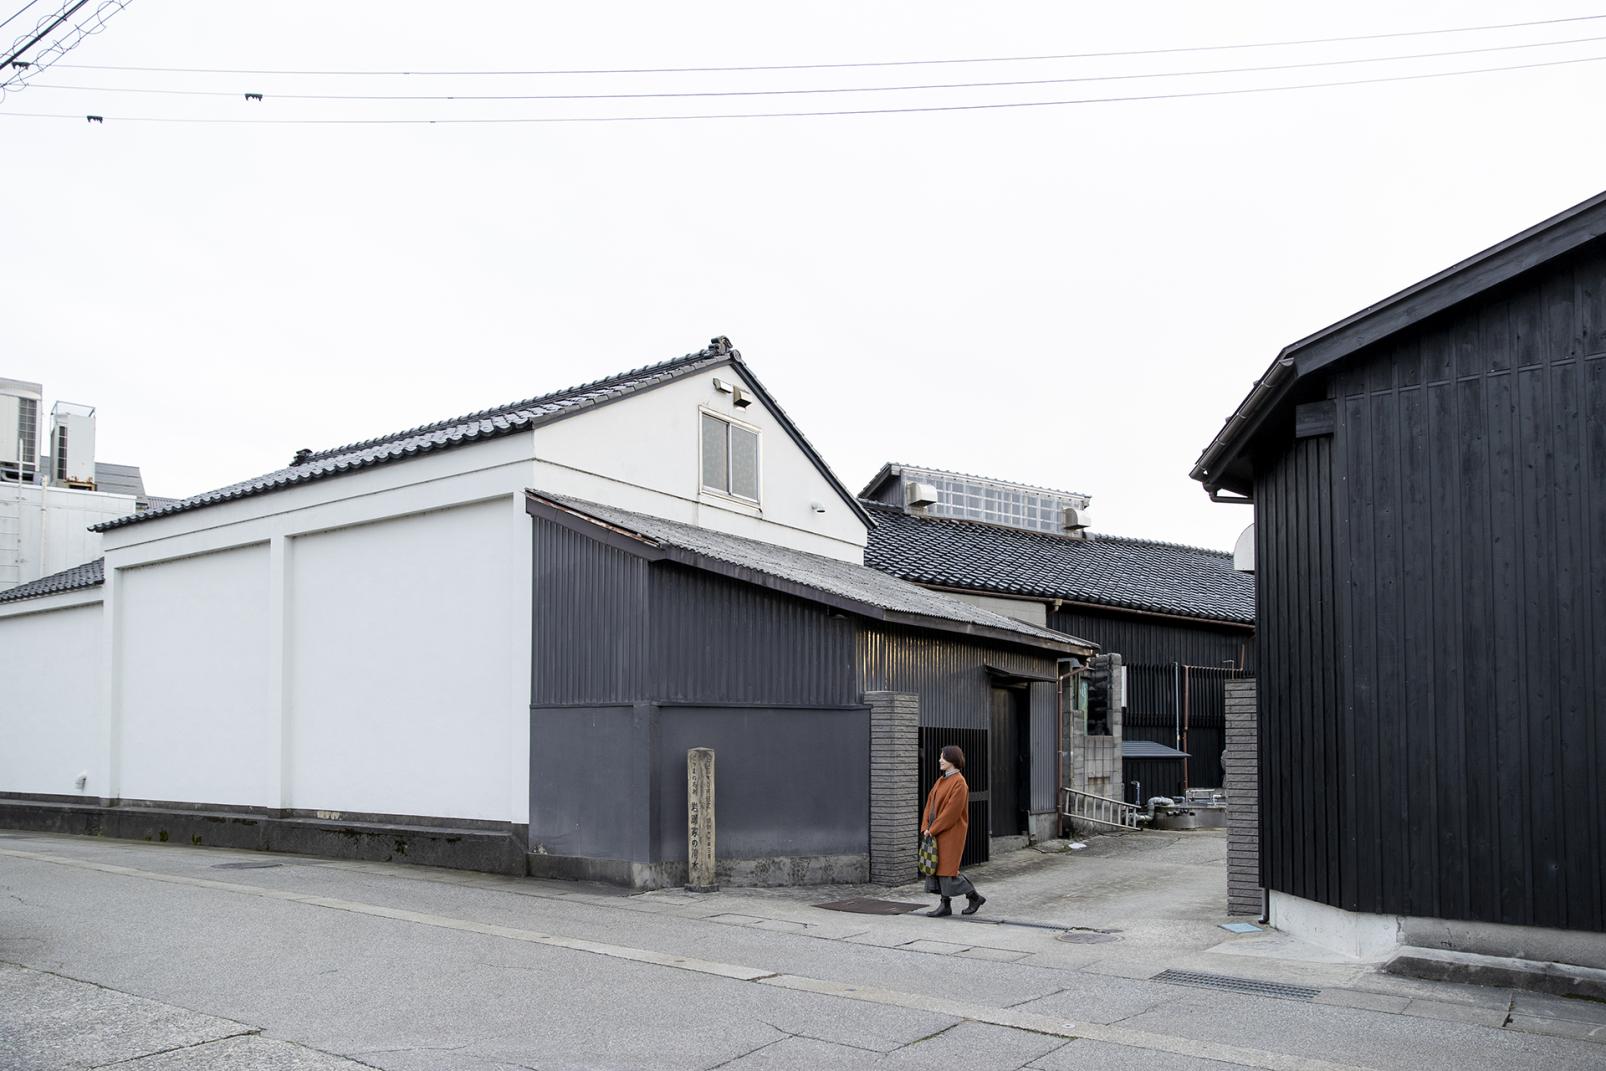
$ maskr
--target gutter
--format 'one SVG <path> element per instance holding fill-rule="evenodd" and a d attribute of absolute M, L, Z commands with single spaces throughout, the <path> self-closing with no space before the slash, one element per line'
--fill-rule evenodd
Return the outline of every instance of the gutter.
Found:
<path fill-rule="evenodd" d="M 1260 379 L 1247 398 L 1242 402 L 1198 460 L 1190 473 L 1190 478 L 1203 484 L 1214 494 L 1220 488 L 1211 486 L 1209 478 L 1222 461 L 1230 460 L 1229 447 L 1241 434 L 1259 424 L 1282 392 L 1282 388 L 1289 384 L 1295 367 L 1294 358 L 1281 355 Z"/>

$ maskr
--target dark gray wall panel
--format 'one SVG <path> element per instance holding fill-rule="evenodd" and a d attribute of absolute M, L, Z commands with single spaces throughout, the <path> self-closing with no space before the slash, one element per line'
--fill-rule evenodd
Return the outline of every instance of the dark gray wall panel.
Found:
<path fill-rule="evenodd" d="M 657 769 L 660 854 L 656 859 L 685 859 L 687 840 L 686 752 L 693 747 L 712 747 L 716 753 L 716 846 L 719 859 L 759 859 L 768 857 L 865 854 L 869 846 L 869 708 L 823 709 L 670 706 L 659 709 Z"/>
<path fill-rule="evenodd" d="M 643 706 L 537 708 L 531 711 L 530 851 L 565 856 L 644 861 L 653 859 L 648 817 L 653 803 L 653 765 L 651 759 L 654 727 L 651 708 Z"/>

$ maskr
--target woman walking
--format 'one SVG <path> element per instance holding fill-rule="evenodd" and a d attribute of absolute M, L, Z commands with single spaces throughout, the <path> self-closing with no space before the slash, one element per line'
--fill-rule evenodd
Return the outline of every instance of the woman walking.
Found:
<path fill-rule="evenodd" d="M 951 898 L 964 894 L 968 902 L 961 914 L 973 915 L 986 900 L 959 871 L 968 829 L 968 786 L 962 774 L 965 763 L 964 753 L 957 745 L 943 747 L 939 760 L 940 776 L 930 791 L 923 815 L 922 836 L 931 835 L 936 841 L 938 861 L 935 872 L 926 878 L 925 890 L 941 895 L 939 907 L 925 913 L 929 918 L 952 915 Z"/>

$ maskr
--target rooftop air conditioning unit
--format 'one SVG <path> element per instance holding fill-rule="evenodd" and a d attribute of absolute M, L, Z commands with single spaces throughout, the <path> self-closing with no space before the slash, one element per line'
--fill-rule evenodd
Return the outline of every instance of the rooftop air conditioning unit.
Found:
<path fill-rule="evenodd" d="M 95 469 L 94 465 L 96 430 L 95 409 L 90 406 L 58 401 L 52 409 L 52 423 L 50 435 L 50 482 L 58 486 L 95 489 Z"/>
<path fill-rule="evenodd" d="M 913 482 L 905 485 L 906 504 L 911 508 L 920 509 L 927 508 L 938 503 L 939 495 L 936 487 L 930 484 L 917 482 Z"/>
<path fill-rule="evenodd" d="M 0 378 L 0 480 L 33 482 L 38 458 L 38 441 L 42 388 L 40 384 Z"/>
<path fill-rule="evenodd" d="M 1071 506 L 1063 507 L 1061 528 L 1068 533 L 1079 535 L 1092 525 L 1088 509 Z"/>

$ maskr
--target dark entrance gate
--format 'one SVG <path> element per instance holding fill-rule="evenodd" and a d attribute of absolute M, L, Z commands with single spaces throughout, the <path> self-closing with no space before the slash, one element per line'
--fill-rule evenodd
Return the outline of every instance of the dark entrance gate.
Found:
<path fill-rule="evenodd" d="M 1249 677 L 1250 673 L 1233 668 L 1191 666 L 1175 663 L 1155 665 L 1128 665 L 1127 709 L 1123 721 L 1124 739 L 1155 741 L 1188 753 L 1183 772 L 1184 788 L 1222 788 L 1225 780 L 1221 757 L 1225 747 L 1225 686 L 1228 681 Z"/>
<path fill-rule="evenodd" d="M 964 772 L 969 790 L 969 825 L 962 863 L 963 867 L 985 862 L 989 860 L 990 798 L 989 732 L 985 730 L 923 727 L 919 729 L 920 749 L 920 797 L 922 809 L 938 774 L 937 763 L 943 747 L 950 744 L 959 746 L 965 752 L 967 764 Z M 913 830 L 910 837 L 911 853 L 917 840 L 918 830 Z"/>
<path fill-rule="evenodd" d="M 990 827 L 992 836 L 1014 836 L 1026 832 L 1028 818 L 1029 759 L 1026 745 L 1029 741 L 1029 720 L 1026 689 L 1017 687 L 993 687 L 991 700 Z"/>

